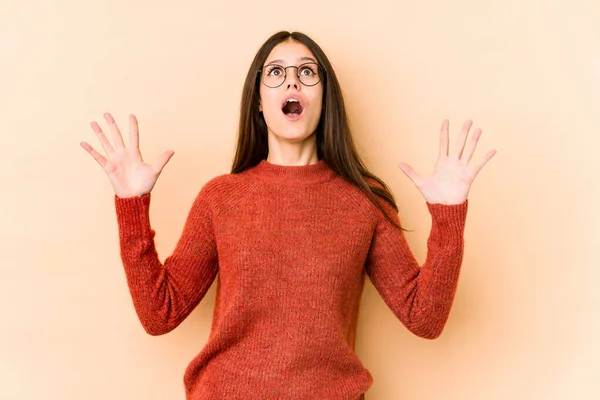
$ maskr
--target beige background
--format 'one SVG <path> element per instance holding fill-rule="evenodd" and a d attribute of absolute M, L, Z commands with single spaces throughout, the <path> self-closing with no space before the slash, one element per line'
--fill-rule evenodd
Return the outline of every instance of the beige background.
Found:
<path fill-rule="evenodd" d="M 424 173 L 434 165 L 440 121 L 450 117 L 452 139 L 464 120 L 471 117 L 484 131 L 478 154 L 495 147 L 499 153 L 479 175 L 471 192 L 464 265 L 456 301 L 442 337 L 432 342 L 412 336 L 391 313 L 368 281 L 363 298 L 356 351 L 375 378 L 368 400 L 410 399 L 600 399 L 600 295 L 598 291 L 599 197 L 598 169 L 600 85 L 600 6 L 593 0 L 552 1 L 532 0 L 380 1 L 232 1 L 2 0 L 0 7 L 0 114 L 2 131 L 1 166 L 0 385 L 3 399 L 89 400 L 120 399 L 183 399 L 182 371 L 207 340 L 214 303 L 214 286 L 194 313 L 174 332 L 157 338 L 146 335 L 135 316 L 120 262 L 112 190 L 105 175 L 79 144 L 83 139 L 99 147 L 89 123 L 109 110 L 125 131 L 129 112 L 139 116 L 143 155 L 150 161 L 169 148 L 176 152 L 155 187 L 151 215 L 162 260 L 172 251 L 198 189 L 213 176 L 228 172 L 233 155 L 242 82 L 254 53 L 267 37 L 280 29 L 304 31 L 322 45 L 341 79 L 359 149 L 372 169 L 390 185 L 399 202 L 403 224 L 414 231 L 407 236 L 418 259 L 424 261 L 430 219 L 420 194 L 396 166 L 403 159 Z"/>

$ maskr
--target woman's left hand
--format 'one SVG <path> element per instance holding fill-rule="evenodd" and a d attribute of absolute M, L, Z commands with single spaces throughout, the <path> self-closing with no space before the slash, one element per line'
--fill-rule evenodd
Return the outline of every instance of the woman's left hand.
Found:
<path fill-rule="evenodd" d="M 417 174 L 411 166 L 402 161 L 398 166 L 413 182 L 420 191 L 428 203 L 452 204 L 460 204 L 466 201 L 472 183 L 479 172 L 488 161 L 496 154 L 496 150 L 490 150 L 480 162 L 470 163 L 482 131 L 478 128 L 474 132 L 467 143 L 467 139 L 472 123 L 471 119 L 466 121 L 456 143 L 456 147 L 451 153 L 448 148 L 449 136 L 449 120 L 444 120 L 441 129 L 439 155 L 433 173 L 427 177 Z"/>

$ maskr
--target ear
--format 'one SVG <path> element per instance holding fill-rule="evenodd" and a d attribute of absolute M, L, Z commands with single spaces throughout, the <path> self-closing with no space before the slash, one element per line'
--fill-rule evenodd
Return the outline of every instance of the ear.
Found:
<path fill-rule="evenodd" d="M 262 112 L 263 111 L 262 107 L 262 103 L 260 99 L 259 100 L 259 112 Z"/>

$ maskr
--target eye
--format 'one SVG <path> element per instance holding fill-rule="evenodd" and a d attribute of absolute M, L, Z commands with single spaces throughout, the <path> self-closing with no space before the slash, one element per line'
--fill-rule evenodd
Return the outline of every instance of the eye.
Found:
<path fill-rule="evenodd" d="M 317 73 L 316 72 L 315 70 L 317 68 L 314 66 L 302 66 L 299 73 L 300 75 L 311 76 Z"/>
<path fill-rule="evenodd" d="M 266 74 L 270 76 L 278 76 L 283 75 L 283 70 L 281 67 L 273 65 L 269 66 L 268 66 L 266 70 Z"/>

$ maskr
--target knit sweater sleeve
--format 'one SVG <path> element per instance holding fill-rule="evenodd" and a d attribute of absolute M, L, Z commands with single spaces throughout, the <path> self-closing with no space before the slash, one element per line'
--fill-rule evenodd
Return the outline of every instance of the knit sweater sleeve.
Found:
<path fill-rule="evenodd" d="M 151 194 L 128 198 L 114 197 L 119 231 L 120 253 L 126 276 L 129 289 L 136 312 L 143 327 L 150 335 L 162 335 L 175 329 L 191 312 L 203 298 L 213 282 L 218 271 L 217 252 L 211 216 L 211 208 L 202 189 L 196 198 L 190 210 L 181 235 L 172 254 L 161 264 L 154 242 L 155 233 L 150 224 L 149 213 Z"/>
<path fill-rule="evenodd" d="M 464 232 L 468 204 L 468 200 L 461 204 L 447 205 L 426 203 L 432 219 L 432 225 L 427 244 L 427 256 L 423 265 L 419 266 L 409 248 L 403 232 L 394 226 L 380 213 L 381 217 L 375 230 L 366 263 L 366 271 L 371 281 L 391 310 L 408 329 L 417 336 L 429 339 L 435 339 L 441 334 L 448 318 L 456 290 L 463 256 Z M 399 225 L 398 213 L 386 202 L 382 202 L 387 214 Z"/>

